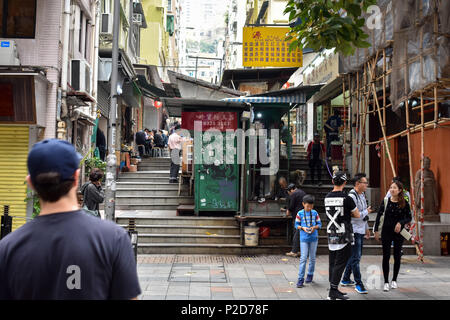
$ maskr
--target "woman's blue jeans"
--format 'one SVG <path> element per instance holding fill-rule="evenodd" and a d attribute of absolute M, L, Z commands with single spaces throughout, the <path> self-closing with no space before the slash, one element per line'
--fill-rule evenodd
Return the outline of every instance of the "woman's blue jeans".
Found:
<path fill-rule="evenodd" d="M 304 279 L 306 264 L 309 255 L 309 262 L 308 275 L 313 275 L 314 273 L 316 258 L 316 253 L 318 245 L 318 241 L 314 241 L 316 242 L 300 242 L 301 253 L 298 279 Z"/>

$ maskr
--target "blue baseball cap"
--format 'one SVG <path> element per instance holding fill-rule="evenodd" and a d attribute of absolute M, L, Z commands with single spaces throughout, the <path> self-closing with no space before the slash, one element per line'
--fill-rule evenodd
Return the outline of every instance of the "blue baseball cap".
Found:
<path fill-rule="evenodd" d="M 73 179 L 73 175 L 79 167 L 80 161 L 82 160 L 82 156 L 78 153 L 73 145 L 66 141 L 57 139 L 47 139 L 35 144 L 29 153 L 27 163 L 30 176 L 33 183 L 38 174 L 52 172 L 56 172 L 60 174 L 60 182 Z"/>

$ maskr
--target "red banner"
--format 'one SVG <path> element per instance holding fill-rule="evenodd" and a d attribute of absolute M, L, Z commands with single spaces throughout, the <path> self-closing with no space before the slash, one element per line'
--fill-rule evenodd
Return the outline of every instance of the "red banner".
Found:
<path fill-rule="evenodd" d="M 205 131 L 209 129 L 216 129 L 222 132 L 224 132 L 228 129 L 236 130 L 238 126 L 237 116 L 237 112 L 182 112 L 182 120 L 181 125 L 183 129 L 194 130 L 194 121 L 201 121 L 202 125 L 202 131 Z"/>

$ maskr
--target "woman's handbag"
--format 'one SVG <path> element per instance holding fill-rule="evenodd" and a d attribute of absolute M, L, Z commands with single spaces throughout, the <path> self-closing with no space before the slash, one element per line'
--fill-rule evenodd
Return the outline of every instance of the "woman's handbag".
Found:
<path fill-rule="evenodd" d="M 384 199 L 384 211 L 381 217 L 380 218 L 379 224 L 378 231 L 379 232 L 381 233 L 384 221 L 384 217 L 386 210 L 388 202 L 388 198 L 386 196 Z M 375 223 L 373 227 L 373 231 L 375 234 Z"/>
<path fill-rule="evenodd" d="M 412 237 L 412 236 L 410 232 L 405 228 L 403 228 L 400 233 L 400 235 L 402 235 L 408 242 Z"/>

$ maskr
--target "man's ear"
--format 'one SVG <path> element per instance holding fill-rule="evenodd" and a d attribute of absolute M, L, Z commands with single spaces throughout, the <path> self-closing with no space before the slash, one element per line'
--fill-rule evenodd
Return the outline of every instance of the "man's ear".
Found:
<path fill-rule="evenodd" d="M 74 178 L 74 187 L 78 187 L 80 174 L 81 170 L 82 169 L 77 169 L 73 176 Z"/>
<path fill-rule="evenodd" d="M 32 183 L 30 175 L 29 174 L 26 178 L 26 181 L 30 189 L 33 189 L 31 190 L 36 191 Z"/>

